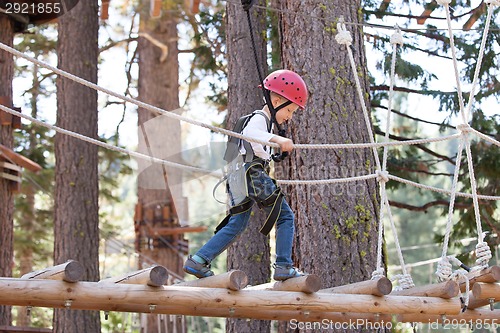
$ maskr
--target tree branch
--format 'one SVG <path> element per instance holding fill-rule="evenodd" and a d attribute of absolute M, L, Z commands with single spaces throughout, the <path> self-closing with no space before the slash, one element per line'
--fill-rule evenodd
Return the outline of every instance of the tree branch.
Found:
<path fill-rule="evenodd" d="M 418 145 L 414 145 L 414 146 L 431 155 L 439 158 L 443 160 L 447 161 L 452 164 L 455 165 L 455 161 L 451 158 L 445 155 L 440 154 L 428 148 L 421 144 L 416 144 Z M 391 134 L 389 136 L 390 140 L 391 139 L 399 141 L 408 141 L 413 139 L 398 136 Z M 385 132 L 382 131 L 378 129 L 375 129 L 375 133 L 382 136 L 385 136 Z"/>
<path fill-rule="evenodd" d="M 390 206 L 395 207 L 406 209 L 412 211 L 427 211 L 429 208 L 437 206 L 449 206 L 449 201 L 447 200 L 437 200 L 429 202 L 421 206 L 416 206 L 401 202 L 389 200 L 389 202 Z M 471 207 L 471 204 L 469 204 L 462 202 L 455 202 L 454 207 L 459 208 L 467 208 Z"/>
<path fill-rule="evenodd" d="M 432 122 L 419 118 L 413 117 L 409 115 L 393 109 L 391 109 L 391 112 L 406 118 L 424 123 L 440 126 L 452 129 L 455 129 L 455 127 L 448 124 Z M 387 107 L 377 104 L 373 104 L 372 102 L 371 107 L 379 108 L 387 110 Z"/>
<path fill-rule="evenodd" d="M 430 95 L 428 94 L 436 95 L 440 94 L 445 95 L 451 95 L 456 94 L 456 91 L 446 92 L 442 91 L 430 90 L 420 90 L 412 89 L 404 87 L 394 87 L 393 90 L 396 91 L 410 93 L 414 93 L 424 95 Z M 390 87 L 387 85 L 371 85 L 370 88 L 371 91 L 389 91 Z"/>

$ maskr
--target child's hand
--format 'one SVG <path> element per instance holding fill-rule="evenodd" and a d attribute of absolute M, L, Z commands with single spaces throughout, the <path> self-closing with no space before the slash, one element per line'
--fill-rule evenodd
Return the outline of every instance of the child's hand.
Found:
<path fill-rule="evenodd" d="M 294 144 L 292 140 L 284 137 L 278 136 L 276 135 L 269 141 L 279 144 L 281 151 L 286 152 L 291 152 L 294 148 Z"/>

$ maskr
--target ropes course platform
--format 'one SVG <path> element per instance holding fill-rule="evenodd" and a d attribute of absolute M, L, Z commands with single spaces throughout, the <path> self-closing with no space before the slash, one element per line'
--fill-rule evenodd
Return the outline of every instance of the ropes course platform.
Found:
<path fill-rule="evenodd" d="M 319 276 L 312 275 L 271 283 L 247 287 L 248 278 L 244 272 L 236 270 L 202 279 L 165 285 L 168 280 L 167 270 L 161 266 L 155 266 L 115 278 L 110 278 L 95 282 L 80 281 L 84 268 L 76 260 L 27 274 L 20 278 L 0 278 L 0 304 L 4 305 L 145 313 L 197 316 L 243 318 L 266 320 L 298 320 L 311 322 L 325 320 L 340 322 L 363 320 L 370 322 L 387 322 L 395 319 L 400 322 L 440 322 L 453 319 L 482 320 L 500 318 L 500 310 L 479 307 L 474 309 L 468 308 L 464 311 L 459 284 L 442 283 L 423 287 L 414 287 L 414 292 L 404 292 L 392 291 L 392 283 L 385 277 L 322 290 Z M 479 272 L 470 273 L 471 295 L 487 305 L 500 301 L 500 267 L 494 266 Z"/>

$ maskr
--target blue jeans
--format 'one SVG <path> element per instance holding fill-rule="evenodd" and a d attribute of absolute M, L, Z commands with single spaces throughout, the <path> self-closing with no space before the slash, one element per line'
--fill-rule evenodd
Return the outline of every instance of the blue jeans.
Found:
<path fill-rule="evenodd" d="M 230 246 L 246 228 L 251 214 L 251 208 L 248 211 L 231 216 L 227 225 L 225 226 L 210 239 L 196 254 L 210 263 L 216 257 Z M 276 264 L 282 266 L 287 266 L 293 263 L 291 258 L 294 233 L 294 214 L 285 199 L 282 202 L 279 216 L 276 223 Z M 249 198 L 255 201 L 258 197 L 266 197 L 277 189 L 273 181 L 265 171 L 254 170 L 259 173 L 258 180 L 258 186 L 253 187 L 249 186 Z M 267 216 L 273 206 L 263 207 Z"/>

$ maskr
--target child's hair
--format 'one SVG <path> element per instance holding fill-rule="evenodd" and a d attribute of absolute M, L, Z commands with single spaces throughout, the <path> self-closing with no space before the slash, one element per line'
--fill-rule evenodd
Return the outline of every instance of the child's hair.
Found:
<path fill-rule="evenodd" d="M 271 100 L 276 97 L 278 97 L 285 100 L 289 100 L 287 99 L 283 96 L 275 92 L 271 91 L 270 94 Z"/>

